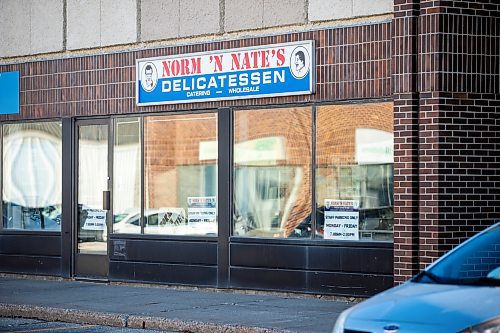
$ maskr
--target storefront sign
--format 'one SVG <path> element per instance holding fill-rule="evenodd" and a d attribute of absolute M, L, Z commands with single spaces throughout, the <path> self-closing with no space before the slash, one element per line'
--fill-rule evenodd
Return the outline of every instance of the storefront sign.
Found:
<path fill-rule="evenodd" d="M 359 240 L 359 202 L 355 200 L 337 200 L 325 199 L 324 230 L 324 239 L 345 240 Z"/>
<path fill-rule="evenodd" d="M 6 72 L 0 73 L 0 114 L 19 114 L 19 72 L 15 71 L 16 72 Z"/>
<path fill-rule="evenodd" d="M 215 224 L 217 218 L 216 201 L 216 197 L 214 196 L 212 197 L 188 197 L 188 225 L 193 226 L 200 224 L 207 224 L 205 223 Z"/>
<path fill-rule="evenodd" d="M 196 53 L 154 58 L 138 59 L 136 63 L 136 100 L 138 105 L 150 105 L 220 100 L 310 94 L 314 89 L 314 41 L 302 41 L 283 44 L 277 44 L 254 47 L 224 50 L 204 53 Z"/>

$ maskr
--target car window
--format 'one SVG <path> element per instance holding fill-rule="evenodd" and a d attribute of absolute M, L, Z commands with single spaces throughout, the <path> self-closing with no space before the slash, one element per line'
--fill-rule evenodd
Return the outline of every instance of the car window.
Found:
<path fill-rule="evenodd" d="M 500 263 L 500 224 L 469 242 L 455 251 L 432 267 L 426 272 L 421 274 L 417 282 L 431 282 L 459 284 L 463 284 L 500 285 L 500 275 L 499 271 Z"/>

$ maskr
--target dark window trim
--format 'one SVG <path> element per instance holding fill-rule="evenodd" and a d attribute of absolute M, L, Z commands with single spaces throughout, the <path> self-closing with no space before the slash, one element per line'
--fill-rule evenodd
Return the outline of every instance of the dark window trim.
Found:
<path fill-rule="evenodd" d="M 302 239 L 298 238 L 260 238 L 252 237 L 230 236 L 230 243 L 243 243 L 272 245 L 270 244 L 280 245 L 312 246 L 344 247 L 358 247 L 375 248 L 373 247 L 382 248 L 394 248 L 394 242 L 370 241 L 350 241 L 328 240 L 317 238 L 306 238 Z"/>
<path fill-rule="evenodd" d="M 2 229 L 0 233 L 0 234 L 5 235 L 17 235 L 38 236 L 42 235 L 46 236 L 61 236 L 62 232 L 54 231 L 47 231 L 33 230 L 13 229 Z"/>
<path fill-rule="evenodd" d="M 217 243 L 219 237 L 215 236 L 206 236 L 184 235 L 169 235 L 147 234 L 132 234 L 120 233 L 110 234 L 110 240 L 120 240 L 124 239 L 137 240 L 150 240 L 173 241 L 197 241 L 204 242 Z"/>

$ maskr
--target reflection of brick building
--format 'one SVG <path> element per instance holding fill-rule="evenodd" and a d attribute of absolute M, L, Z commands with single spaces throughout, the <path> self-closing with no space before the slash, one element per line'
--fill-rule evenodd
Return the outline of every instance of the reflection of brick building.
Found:
<path fill-rule="evenodd" d="M 393 107 L 392 103 L 376 103 L 378 104 L 344 105 L 319 106 L 317 110 L 317 121 L 318 131 L 316 140 L 317 148 L 316 156 L 317 166 L 330 165 L 334 162 L 340 164 L 350 164 L 355 163 L 354 159 L 355 155 L 355 132 L 356 128 L 370 128 L 377 129 L 392 133 L 393 129 Z"/>
<path fill-rule="evenodd" d="M 311 197 L 312 175 L 311 171 L 312 141 L 312 108 L 284 108 L 269 110 L 238 111 L 235 115 L 235 151 L 239 144 L 259 139 L 281 137 L 285 154 L 284 159 L 276 151 L 276 159 L 254 160 L 248 156 L 246 161 L 235 161 L 235 168 L 250 167 L 258 168 L 289 167 L 300 167 L 300 183 L 296 189 L 284 182 L 276 190 L 283 203 L 293 199 L 293 204 L 286 213 L 284 208 L 280 208 L 280 219 L 286 219 L 283 236 L 289 236 L 295 228 L 311 214 Z M 178 167 L 203 165 L 216 162 L 213 160 L 200 159 L 200 144 L 208 142 L 214 143 L 216 139 L 216 120 L 212 113 L 205 114 L 146 118 L 145 127 L 146 137 L 145 142 L 147 173 L 147 197 L 148 207 L 183 206 L 185 202 L 178 202 L 178 183 L 183 181 L 179 179 Z M 332 166 L 336 164 L 345 165 L 354 163 L 355 137 L 355 128 L 373 128 L 383 130 L 390 133 L 392 129 L 392 103 L 385 104 L 351 105 L 334 105 L 318 107 L 316 125 L 318 129 L 316 143 L 317 168 L 327 167 L 328 173 L 323 175 L 331 178 L 336 171 Z M 298 195 L 291 197 L 294 190 Z"/>
<path fill-rule="evenodd" d="M 250 140 L 268 137 L 284 137 L 285 160 L 270 161 L 271 165 L 300 168 L 295 172 L 300 172 L 301 181 L 297 189 L 290 185 L 278 190 L 283 201 L 292 200 L 294 205 L 287 212 L 282 209 L 281 213 L 289 216 L 283 227 L 284 231 L 281 236 L 287 237 L 311 212 L 311 164 L 312 150 L 311 146 L 312 138 L 312 110 L 309 106 L 305 108 L 283 108 L 262 110 L 240 111 L 235 113 L 235 144 Z M 234 166 L 237 168 L 243 166 L 253 166 L 251 161 Z M 252 163 L 256 166 L 269 164 L 262 161 Z"/>
<path fill-rule="evenodd" d="M 148 117 L 145 123 L 145 143 L 144 141 L 146 173 L 146 201 L 150 207 L 180 207 L 185 206 L 187 202 L 178 202 L 178 186 L 179 176 L 177 172 L 177 167 L 182 166 L 210 164 L 218 163 L 215 159 L 200 161 L 200 142 L 216 142 L 216 129 L 217 123 L 215 114 L 211 113 L 206 114 L 169 116 L 165 117 L 160 116 Z M 192 196 L 200 195 L 196 193 Z"/>

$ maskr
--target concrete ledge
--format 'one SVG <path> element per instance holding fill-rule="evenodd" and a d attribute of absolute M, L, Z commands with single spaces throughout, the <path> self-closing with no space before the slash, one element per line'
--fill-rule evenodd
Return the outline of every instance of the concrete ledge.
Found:
<path fill-rule="evenodd" d="M 47 321 L 55 321 L 68 322 L 82 324 L 90 324 L 119 327 L 124 327 L 140 329 L 149 329 L 171 331 L 181 331 L 195 333 L 292 333 L 287 330 L 281 330 L 252 327 L 221 325 L 210 323 L 191 322 L 165 318 L 111 313 L 98 312 L 70 309 L 66 309 L 46 307 L 28 305 L 6 304 L 0 303 L 0 316 L 7 317 L 16 317 L 36 319 Z"/>

